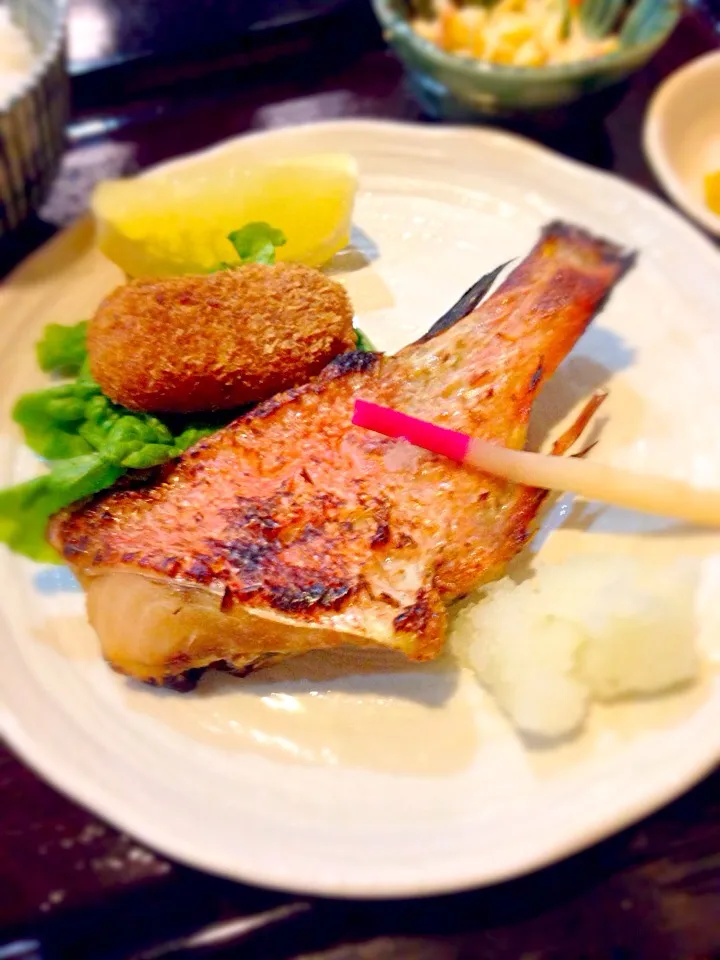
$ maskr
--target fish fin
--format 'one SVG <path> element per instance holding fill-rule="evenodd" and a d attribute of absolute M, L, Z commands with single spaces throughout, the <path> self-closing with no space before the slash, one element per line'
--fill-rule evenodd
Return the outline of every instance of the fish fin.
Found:
<path fill-rule="evenodd" d="M 579 256 L 588 255 L 594 259 L 617 267 L 617 275 L 613 283 L 608 288 L 604 296 L 597 303 L 591 319 L 595 319 L 604 309 L 613 292 L 615 286 L 637 263 L 638 252 L 624 248 L 583 228 L 557 220 L 547 224 L 542 228 L 540 244 L 552 245 L 559 240 L 568 241 L 575 245 Z"/>
<path fill-rule="evenodd" d="M 620 269 L 617 281 L 635 264 L 637 257 L 636 251 L 628 250 L 609 240 L 581 227 L 558 220 L 554 220 L 544 225 L 541 230 L 540 244 L 552 244 L 559 240 L 573 245 L 581 257 L 586 253 L 596 261 L 599 259 L 602 263 L 619 265 Z"/>
<path fill-rule="evenodd" d="M 492 271 L 486 274 L 473 284 L 449 310 L 436 321 L 423 337 L 415 342 L 423 343 L 446 331 L 474 310 L 484 298 L 501 272 L 513 261 L 507 261 Z"/>
<path fill-rule="evenodd" d="M 597 391 L 586 403 L 575 420 L 553 444 L 551 452 L 553 456 L 564 456 L 581 436 L 597 411 L 608 396 L 607 391 Z M 586 450 L 576 456 L 582 456 L 596 444 L 592 443 Z"/>

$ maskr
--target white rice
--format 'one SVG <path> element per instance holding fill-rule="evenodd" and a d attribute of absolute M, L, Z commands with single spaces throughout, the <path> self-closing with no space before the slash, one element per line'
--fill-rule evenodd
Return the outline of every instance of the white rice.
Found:
<path fill-rule="evenodd" d="M 485 589 L 484 596 L 465 603 L 454 618 L 451 636 L 454 645 L 517 728 L 525 734 L 553 738 L 571 734 L 582 726 L 591 702 L 661 693 L 695 679 L 699 666 L 696 648 L 695 595 L 699 578 L 699 564 L 689 560 L 662 567 L 627 557 L 578 557 L 564 563 L 540 568 L 533 577 L 519 584 L 506 579 Z"/>
<path fill-rule="evenodd" d="M 11 98 L 23 85 L 31 73 L 36 57 L 28 37 L 23 30 L 12 21 L 8 8 L 0 4 L 0 107 L 7 103 Z"/>

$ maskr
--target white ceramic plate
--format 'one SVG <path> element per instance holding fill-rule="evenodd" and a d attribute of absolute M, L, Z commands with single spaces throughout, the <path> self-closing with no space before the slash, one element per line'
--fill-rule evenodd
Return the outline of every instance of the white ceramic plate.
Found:
<path fill-rule="evenodd" d="M 0 558 L 3 641 L 0 647 L 1 727 L 12 746 L 46 778 L 102 816 L 171 856 L 205 869 L 259 884 L 336 895 L 376 896 L 425 894 L 489 883 L 546 864 L 600 839 L 676 796 L 707 772 L 720 757 L 720 682 L 710 665 L 698 688 L 666 699 L 597 710 L 582 738 L 553 750 L 531 750 L 518 738 L 468 672 L 451 662 L 400 669 L 354 654 L 342 659 L 315 656 L 243 681 L 216 675 L 190 697 L 138 688 L 107 670 L 84 618 L 82 597 L 64 571 L 39 567 L 3 553 Z M 720 485 L 720 451 L 718 447 L 720 258 L 707 242 L 667 207 L 619 181 L 560 158 L 521 140 L 487 131 L 349 122 L 274 132 L 220 146 L 241 155 L 348 149 L 360 160 L 361 186 L 356 219 L 361 252 L 338 259 L 363 327 L 380 346 L 392 350 L 422 332 L 476 278 L 500 262 L 527 253 L 544 221 L 562 216 L 640 250 L 639 265 L 617 290 L 608 307 L 559 372 L 540 404 L 545 427 L 602 382 L 610 385 L 609 417 L 594 455 L 608 462 Z M 90 311 L 119 275 L 92 247 L 90 225 L 81 223 L 32 258 L 0 291 L 0 401 L 6 412 L 17 394 L 39 380 L 31 346 L 46 321 L 72 322 Z M 705 557 L 701 642 L 717 658 L 719 629 L 707 598 L 720 584 L 720 537 L 618 510 L 578 507 L 563 499 L 550 514 L 536 545 L 540 562 L 575 551 L 690 552 Z M 0 484 L 19 480 L 34 468 L 6 414 L 3 423 Z"/>

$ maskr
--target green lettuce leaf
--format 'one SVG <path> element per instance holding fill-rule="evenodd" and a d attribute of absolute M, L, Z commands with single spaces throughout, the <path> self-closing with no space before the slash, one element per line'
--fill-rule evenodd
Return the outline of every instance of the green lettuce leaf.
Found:
<path fill-rule="evenodd" d="M 376 348 L 368 337 L 359 328 L 355 327 L 354 329 L 356 336 L 356 347 L 358 351 L 369 352 L 376 352 Z"/>
<path fill-rule="evenodd" d="M 60 563 L 60 557 L 46 539 L 46 532 L 49 519 L 54 513 L 78 500 L 98 492 L 110 486 L 126 472 L 123 468 L 109 464 L 97 453 L 92 453 L 55 464 L 51 472 L 10 488 L 0 490 L 0 540 L 17 552 L 41 562 Z"/>
<path fill-rule="evenodd" d="M 83 390 L 78 391 L 76 382 L 22 395 L 17 401 L 13 410 L 13 419 L 23 430 L 25 441 L 32 450 L 45 459 L 59 460 L 91 453 L 92 447 L 81 434 L 87 403 Z"/>
<path fill-rule="evenodd" d="M 283 232 L 264 222 L 253 222 L 246 225 L 228 235 L 228 239 L 233 245 L 242 263 L 254 262 L 266 264 L 271 264 L 275 262 L 276 248 L 285 245 L 287 241 Z"/>
<path fill-rule="evenodd" d="M 86 340 L 88 323 L 84 321 L 72 326 L 65 326 L 58 324 L 50 324 L 45 329 L 43 337 L 36 345 L 36 352 L 39 365 L 43 371 L 66 377 L 77 376 L 87 356 Z"/>
<path fill-rule="evenodd" d="M 210 434 L 232 418 L 231 412 L 215 423 L 182 416 L 166 422 L 152 415 L 128 410 L 107 398 L 91 376 L 85 346 L 81 350 L 77 342 L 66 341 L 67 351 L 47 332 L 40 344 L 55 344 L 49 348 L 38 349 L 38 356 L 54 370 L 68 369 L 71 362 L 77 374 L 75 380 L 22 395 L 15 404 L 12 417 L 22 429 L 27 446 L 49 462 L 49 472 L 25 483 L 0 491 L 0 540 L 16 551 L 38 561 L 58 562 L 60 558 L 44 538 L 49 517 L 72 502 L 110 487 L 129 470 L 153 468 L 175 458 L 196 441 Z M 78 330 L 79 326 L 64 330 Z"/>

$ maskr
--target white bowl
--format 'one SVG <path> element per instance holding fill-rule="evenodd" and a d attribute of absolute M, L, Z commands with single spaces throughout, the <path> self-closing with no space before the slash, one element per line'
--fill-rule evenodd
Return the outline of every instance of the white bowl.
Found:
<path fill-rule="evenodd" d="M 713 213 L 705 203 L 704 178 L 708 172 L 720 169 L 720 49 L 700 57 L 670 76 L 660 87 L 650 103 L 644 125 L 644 149 L 648 162 L 664 190 L 677 205 L 709 231 L 720 236 L 720 215 Z"/>

